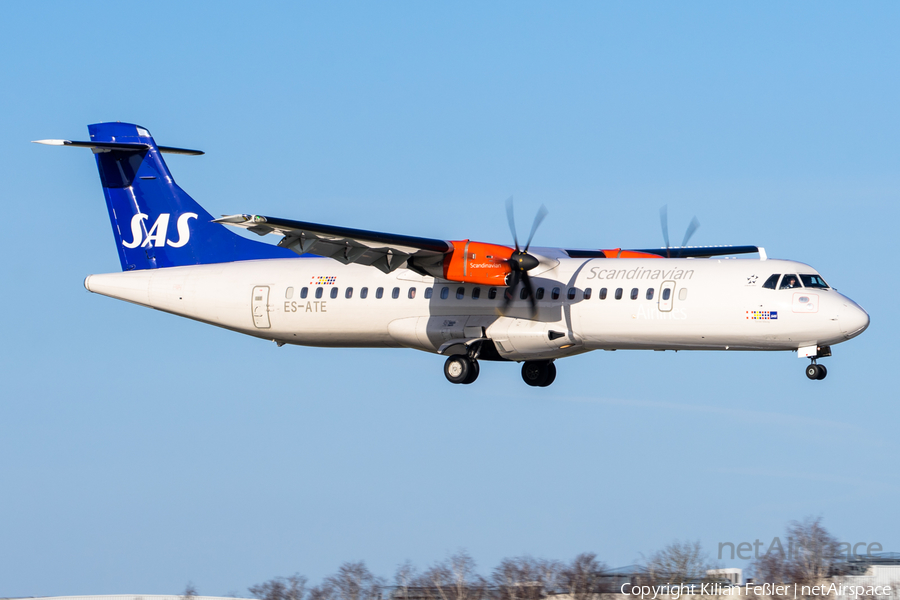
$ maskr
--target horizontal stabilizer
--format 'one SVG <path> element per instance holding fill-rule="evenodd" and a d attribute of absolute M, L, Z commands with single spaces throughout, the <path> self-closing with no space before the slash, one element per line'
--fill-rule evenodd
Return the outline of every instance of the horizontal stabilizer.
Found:
<path fill-rule="evenodd" d="M 56 139 L 44 139 L 31 142 L 45 145 L 90 148 L 96 153 L 100 152 L 117 151 L 147 151 L 152 147 L 148 144 L 140 143 L 98 142 L 92 142 L 76 141 Z M 167 153 L 190 155 L 204 155 L 203 151 L 162 146 L 156 146 L 160 152 Z"/>

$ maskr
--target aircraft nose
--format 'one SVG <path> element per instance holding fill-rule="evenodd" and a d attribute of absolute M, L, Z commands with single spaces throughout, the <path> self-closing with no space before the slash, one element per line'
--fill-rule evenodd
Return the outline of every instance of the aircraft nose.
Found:
<path fill-rule="evenodd" d="M 845 334 L 846 339 L 850 339 L 859 335 L 869 326 L 870 320 L 868 313 L 858 305 L 852 302 L 846 302 L 841 310 L 839 320 L 842 332 Z"/>

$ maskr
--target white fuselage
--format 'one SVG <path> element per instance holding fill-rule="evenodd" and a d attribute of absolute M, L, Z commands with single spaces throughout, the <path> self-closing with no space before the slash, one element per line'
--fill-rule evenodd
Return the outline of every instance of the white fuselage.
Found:
<path fill-rule="evenodd" d="M 504 288 L 495 288 L 495 298 L 490 298 L 492 288 L 438 280 L 402 268 L 386 275 L 370 267 L 340 264 L 328 258 L 291 258 L 155 269 L 89 276 L 84 283 L 88 290 L 276 342 L 312 346 L 363 347 L 408 347 L 436 353 L 450 342 L 478 338 L 492 339 L 500 356 L 511 360 L 552 359 L 597 349 L 707 350 L 796 350 L 803 347 L 833 345 L 860 334 L 869 323 L 868 315 L 854 302 L 831 288 L 762 289 L 763 282 L 773 274 L 813 274 L 817 271 L 802 263 L 780 260 L 714 259 L 575 259 L 556 256 L 552 268 L 532 274 L 532 285 L 545 291 L 532 318 L 529 301 L 517 297 L 501 316 Z"/>

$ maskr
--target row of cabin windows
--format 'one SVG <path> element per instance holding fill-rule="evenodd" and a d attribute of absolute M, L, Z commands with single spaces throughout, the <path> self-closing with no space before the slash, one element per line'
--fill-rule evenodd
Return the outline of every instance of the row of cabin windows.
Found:
<path fill-rule="evenodd" d="M 550 299 L 556 300 L 560 299 L 561 288 L 555 287 L 550 290 Z M 566 295 L 567 300 L 575 300 L 577 293 L 577 288 L 568 288 Z M 481 287 L 474 287 L 471 291 L 471 299 L 478 300 L 481 296 Z M 466 294 L 465 288 L 461 286 L 456 289 L 455 295 L 457 299 L 464 299 Z M 647 288 L 644 295 L 646 300 L 654 300 L 655 288 Z M 440 299 L 449 299 L 450 287 L 441 287 Z M 535 300 L 542 300 L 545 296 L 545 289 L 541 287 L 535 291 Z M 585 288 L 582 293 L 582 299 L 591 300 L 593 293 L 591 288 Z M 630 293 L 631 300 L 637 300 L 641 294 L 639 288 L 631 288 Z M 670 287 L 662 290 L 662 300 L 666 301 L 670 299 L 672 291 Z M 339 295 L 339 287 L 331 287 L 329 294 L 330 299 L 336 299 Z M 324 292 L 324 287 L 316 287 L 314 293 L 315 299 L 322 299 Z M 496 299 L 498 288 L 490 287 L 487 294 L 488 299 Z M 606 300 L 608 293 L 608 288 L 600 288 L 598 295 L 599 300 Z M 622 299 L 624 292 L 623 288 L 616 288 L 614 292 L 614 298 L 618 300 Z M 354 287 L 346 287 L 344 297 L 348 299 L 353 298 Z M 392 299 L 399 299 L 401 290 L 399 287 L 394 287 L 391 292 Z M 300 290 L 300 299 L 308 298 L 309 288 L 303 286 Z M 407 298 L 415 299 L 417 287 L 410 287 L 407 293 Z M 362 287 L 358 296 L 363 299 L 368 297 L 369 287 Z M 529 298 L 528 290 L 523 287 L 520 291 L 519 296 L 523 301 Z M 384 287 L 378 287 L 375 291 L 375 298 L 380 299 L 384 296 Z M 431 299 L 433 292 L 433 288 L 429 287 L 424 290 L 424 299 Z M 680 288 L 679 293 L 679 300 L 686 300 L 687 294 L 687 288 Z M 293 298 L 294 288 L 289 286 L 286 291 L 285 298 L 289 300 Z M 769 286 L 767 281 L 764 287 Z"/>
<path fill-rule="evenodd" d="M 655 295 L 655 288 L 647 288 L 644 294 L 645 300 L 653 300 Z M 568 300 L 576 300 L 577 288 L 568 288 L 566 296 Z M 609 291 L 607 288 L 599 288 L 598 297 L 601 301 L 607 299 Z M 538 288 L 535 292 L 535 300 L 543 300 L 545 296 L 545 288 Z M 560 288 L 553 288 L 550 293 L 550 297 L 553 301 L 559 299 L 561 291 Z M 593 295 L 592 288 L 585 288 L 582 293 L 583 300 L 590 300 Z M 632 300 L 637 300 L 640 296 L 640 288 L 632 288 L 629 295 Z M 614 298 L 618 300 L 623 299 L 625 290 L 617 287 L 614 291 Z M 662 291 L 662 300 L 669 300 L 672 292 L 671 288 L 667 288 Z M 523 288 L 519 294 L 520 299 L 524 300 L 529 298 L 528 289 Z M 679 299 L 684 301 L 687 297 L 687 288 L 682 288 L 679 292 Z"/>
<path fill-rule="evenodd" d="M 329 294 L 330 299 L 337 299 L 340 293 L 338 287 L 331 287 Z M 321 299 L 324 294 L 324 287 L 316 287 L 314 294 L 315 299 Z M 359 297 L 363 299 L 367 298 L 369 294 L 369 287 L 362 287 L 359 292 Z M 353 297 L 354 291 L 354 287 L 346 287 L 344 293 L 344 297 L 348 299 Z M 384 287 L 378 287 L 375 291 L 375 298 L 380 299 L 384 297 Z M 406 296 L 410 299 L 415 299 L 417 289 L 414 287 L 410 287 Z M 300 299 L 307 299 L 309 292 L 309 288 L 304 287 L 300 289 Z M 398 300 L 401 291 L 399 287 L 394 287 L 391 292 L 391 297 Z M 289 300 L 293 298 L 294 291 L 294 287 L 288 287 L 285 294 L 285 298 Z M 432 288 L 425 288 L 425 299 L 431 298 L 432 294 Z"/>

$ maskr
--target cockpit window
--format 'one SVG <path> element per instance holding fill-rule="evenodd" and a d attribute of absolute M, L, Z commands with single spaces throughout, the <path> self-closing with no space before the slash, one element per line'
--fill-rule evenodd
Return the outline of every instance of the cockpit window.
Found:
<path fill-rule="evenodd" d="M 766 280 L 762 287 L 766 289 L 770 289 L 775 290 L 777 285 L 778 280 L 781 274 L 773 274 Z"/>
<path fill-rule="evenodd" d="M 829 287 L 825 281 L 818 275 L 813 275 L 801 274 L 800 277 L 804 287 L 809 288 L 819 288 L 824 289 Z"/>
<path fill-rule="evenodd" d="M 799 279 L 797 275 L 793 274 L 786 274 L 782 279 L 779 289 L 783 290 L 788 289 L 800 288 L 801 287 Z"/>

